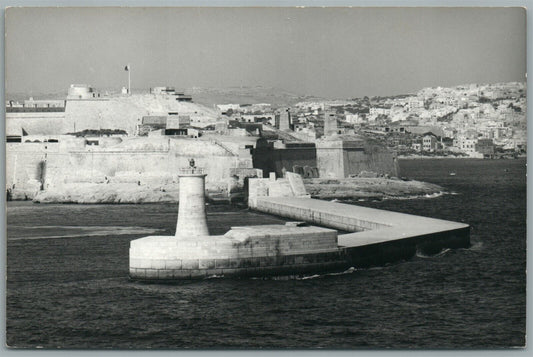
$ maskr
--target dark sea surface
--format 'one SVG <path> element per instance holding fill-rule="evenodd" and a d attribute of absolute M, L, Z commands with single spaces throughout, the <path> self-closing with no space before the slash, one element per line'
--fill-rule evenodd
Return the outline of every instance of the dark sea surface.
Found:
<path fill-rule="evenodd" d="M 144 284 L 128 281 L 128 249 L 130 240 L 153 234 L 174 234 L 178 208 L 171 204 L 143 205 L 41 205 L 24 202 L 9 202 L 7 208 L 8 237 L 7 246 L 7 345 L 16 347 L 75 348 L 396 348 L 482 348 L 524 346 L 525 342 L 526 310 L 526 160 L 446 160 L 401 160 L 402 176 L 440 184 L 450 193 L 441 197 L 356 203 L 366 206 L 464 222 L 471 224 L 471 249 L 445 250 L 432 257 L 416 256 L 410 260 L 387 266 L 355 271 L 351 273 L 286 280 L 234 279 L 219 278 L 173 285 Z M 222 234 L 233 225 L 277 223 L 281 219 L 230 206 L 208 206 L 208 218 L 211 234 Z"/>

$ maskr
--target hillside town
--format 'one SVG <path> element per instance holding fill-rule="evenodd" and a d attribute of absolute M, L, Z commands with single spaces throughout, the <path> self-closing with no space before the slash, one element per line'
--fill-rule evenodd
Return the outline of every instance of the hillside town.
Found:
<path fill-rule="evenodd" d="M 488 158 L 515 157 L 526 153 L 526 92 L 524 83 L 512 82 L 506 83 L 481 85 L 473 84 L 450 87 L 424 88 L 415 94 L 384 97 L 358 98 L 347 100 L 300 102 L 290 107 L 278 110 L 278 115 L 288 113 L 289 123 L 284 127 L 274 120 L 275 110 L 268 104 L 241 105 L 237 104 L 216 105 L 218 109 L 230 122 L 235 121 L 242 127 L 252 127 L 248 124 L 264 124 L 290 132 L 291 136 L 305 142 L 314 142 L 321 137 L 334 133 L 341 134 L 362 134 L 373 137 L 401 156 L 433 156 Z M 335 123 L 326 123 L 326 118 L 335 119 Z"/>

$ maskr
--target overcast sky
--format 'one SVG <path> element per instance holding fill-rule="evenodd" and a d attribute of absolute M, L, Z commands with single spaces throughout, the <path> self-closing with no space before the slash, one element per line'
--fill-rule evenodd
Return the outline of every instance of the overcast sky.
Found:
<path fill-rule="evenodd" d="M 526 80 L 526 10 L 517 8 L 226 8 L 11 8 L 6 11 L 6 87 L 8 93 L 35 93 L 65 91 L 71 83 L 87 83 L 97 88 L 120 88 L 127 84 L 126 64 L 131 63 L 132 88 L 147 88 L 159 85 L 167 85 L 185 89 L 195 86 L 206 87 L 263 86 L 281 88 L 295 93 L 334 98 L 342 98 L 409 93 L 428 86 L 448 86 L 466 83 L 488 83 Z"/>

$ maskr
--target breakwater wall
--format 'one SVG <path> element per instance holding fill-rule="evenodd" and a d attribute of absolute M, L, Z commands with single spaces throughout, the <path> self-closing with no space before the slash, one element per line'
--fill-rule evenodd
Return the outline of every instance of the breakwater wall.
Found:
<path fill-rule="evenodd" d="M 446 248 L 469 247 L 469 226 L 465 224 L 387 211 L 311 199 L 306 195 L 301 176 L 290 172 L 286 178 L 276 180 L 274 172 L 268 179 L 257 178 L 249 180 L 249 207 L 262 212 L 299 220 L 301 222 L 288 222 L 284 225 L 274 225 L 235 227 L 222 236 L 209 236 L 205 223 L 205 211 L 201 193 L 205 176 L 202 172 L 179 175 L 184 179 L 193 187 L 185 192 L 183 202 L 191 200 L 191 204 L 180 205 L 178 223 L 175 236 L 151 236 L 134 240 L 130 244 L 130 278 L 137 280 L 154 281 L 169 281 L 185 279 L 198 279 L 214 276 L 262 276 L 311 274 L 345 270 L 351 267 L 359 268 L 382 265 L 411 257 L 419 251 L 424 254 L 435 254 Z M 339 235 L 337 231 L 328 228 L 308 226 L 305 222 L 343 230 L 351 233 Z M 197 227 L 206 227 L 198 233 Z"/>
<path fill-rule="evenodd" d="M 256 197 L 249 201 L 250 207 L 259 211 L 283 217 L 304 221 L 322 226 L 334 228 L 350 232 L 338 236 L 338 244 L 344 255 L 346 262 L 357 268 L 382 265 L 388 263 L 410 258 L 418 252 L 429 255 L 438 253 L 444 249 L 451 248 L 468 248 L 470 244 L 470 228 L 467 224 L 358 206 L 298 197 Z"/>
<path fill-rule="evenodd" d="M 342 270 L 346 264 L 343 252 L 337 248 L 337 231 L 318 227 L 300 227 L 289 224 L 285 225 L 271 225 L 235 227 L 222 236 L 200 236 L 192 237 L 152 236 L 131 241 L 130 246 L 130 277 L 137 280 L 166 280 L 195 279 L 213 276 L 263 276 L 305 274 Z"/>

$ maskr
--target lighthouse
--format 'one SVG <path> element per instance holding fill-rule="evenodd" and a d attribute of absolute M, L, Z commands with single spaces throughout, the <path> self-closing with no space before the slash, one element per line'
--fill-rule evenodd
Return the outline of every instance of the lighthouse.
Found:
<path fill-rule="evenodd" d="M 199 236 L 209 236 L 207 224 L 205 201 L 205 179 L 206 175 L 203 169 L 195 167 L 194 159 L 189 159 L 189 167 L 180 169 L 179 174 L 179 206 L 175 237 L 178 239 Z"/>

